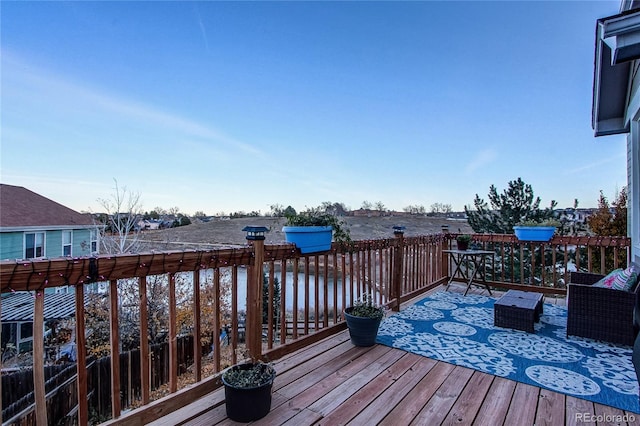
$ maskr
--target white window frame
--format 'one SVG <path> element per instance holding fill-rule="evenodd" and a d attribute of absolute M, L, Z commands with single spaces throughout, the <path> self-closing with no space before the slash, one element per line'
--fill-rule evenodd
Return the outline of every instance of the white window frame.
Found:
<path fill-rule="evenodd" d="M 628 208 L 628 234 L 631 238 L 632 249 L 631 256 L 632 260 L 640 263 L 640 163 L 640 110 L 637 110 L 635 116 L 630 125 L 630 133 L 627 138 L 628 148 L 627 146 L 628 158 Z"/>
<path fill-rule="evenodd" d="M 99 252 L 99 233 L 97 228 L 94 228 L 90 230 L 90 248 L 91 254 L 98 254 Z"/>
<path fill-rule="evenodd" d="M 38 259 L 46 257 L 46 232 L 42 231 L 37 231 L 35 232 L 25 232 L 24 235 L 23 245 L 24 249 L 23 253 L 25 259 Z M 34 252 L 34 256 L 29 257 L 27 251 L 27 239 L 29 235 L 34 235 L 34 246 L 33 248 Z M 35 256 L 38 247 L 37 242 L 37 235 L 42 235 L 42 251 L 41 256 Z"/>
<path fill-rule="evenodd" d="M 73 231 L 71 230 L 63 230 L 62 233 L 62 239 L 61 237 L 62 243 L 62 256 L 69 256 L 69 257 L 73 255 Z M 65 253 L 65 248 L 68 247 L 68 254 Z M 68 241 L 65 241 L 65 236 L 68 236 Z"/>

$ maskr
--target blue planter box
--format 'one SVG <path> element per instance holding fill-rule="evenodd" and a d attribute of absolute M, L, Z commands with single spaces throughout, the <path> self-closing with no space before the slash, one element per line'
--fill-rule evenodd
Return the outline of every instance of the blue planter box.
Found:
<path fill-rule="evenodd" d="M 555 232 L 556 228 L 554 227 L 534 227 L 518 226 L 514 226 L 513 229 L 516 236 L 519 240 L 526 241 L 549 241 L 553 236 Z"/>
<path fill-rule="evenodd" d="M 310 253 L 331 250 L 332 234 L 333 229 L 332 226 L 285 226 L 282 229 L 285 234 L 285 238 L 287 242 L 295 244 L 298 249 L 303 253 Z"/>

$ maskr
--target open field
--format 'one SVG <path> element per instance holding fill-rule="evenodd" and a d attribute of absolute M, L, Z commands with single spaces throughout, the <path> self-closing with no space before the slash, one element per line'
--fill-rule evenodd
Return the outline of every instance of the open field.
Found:
<path fill-rule="evenodd" d="M 246 226 L 265 226 L 271 230 L 266 235 L 266 244 L 278 244 L 286 242 L 282 227 L 285 222 L 285 218 L 265 217 L 254 217 L 223 220 L 213 220 L 207 223 L 199 223 L 172 229 L 153 231 L 144 231 L 141 237 L 148 247 L 158 250 L 175 249 L 186 249 L 228 247 L 246 244 L 245 233 L 241 230 Z M 444 218 L 411 216 L 389 216 L 385 217 L 344 217 L 353 240 L 380 239 L 393 237 L 392 226 L 397 225 L 406 226 L 405 235 L 410 236 L 424 235 L 441 232 L 443 225 L 448 225 L 450 232 L 462 232 L 471 233 L 472 231 L 466 221 L 450 220 Z"/>

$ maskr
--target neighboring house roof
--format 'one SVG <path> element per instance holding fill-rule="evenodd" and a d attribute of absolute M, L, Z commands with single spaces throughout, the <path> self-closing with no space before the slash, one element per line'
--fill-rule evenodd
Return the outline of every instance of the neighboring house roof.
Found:
<path fill-rule="evenodd" d="M 0 184 L 0 230 L 8 231 L 12 228 L 21 228 L 36 227 L 53 229 L 58 228 L 84 228 L 93 226 L 93 221 L 90 215 L 82 214 L 27 189 L 23 187 Z"/>
<path fill-rule="evenodd" d="M 2 295 L 2 303 L 1 322 L 33 321 L 34 309 L 34 295 L 29 292 L 16 292 L 14 293 L 7 293 Z M 44 294 L 44 320 L 71 318 L 75 315 L 75 294 L 59 293 L 57 294 Z"/>
<path fill-rule="evenodd" d="M 626 117 L 628 91 L 632 60 L 637 59 L 640 47 L 637 42 L 639 33 L 638 24 L 640 20 L 640 10 L 636 9 L 639 5 L 636 1 L 623 2 L 623 12 L 617 15 L 599 19 L 596 25 L 596 36 L 592 115 L 592 126 L 595 132 L 595 136 L 611 135 L 629 132 L 630 124 L 630 117 Z"/>

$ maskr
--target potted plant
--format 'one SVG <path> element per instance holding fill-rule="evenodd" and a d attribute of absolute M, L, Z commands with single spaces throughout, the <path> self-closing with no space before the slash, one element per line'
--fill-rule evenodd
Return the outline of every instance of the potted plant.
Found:
<path fill-rule="evenodd" d="M 225 403 L 227 416 L 231 419 L 238 422 L 249 422 L 257 420 L 267 415 L 270 411 L 272 387 L 276 372 L 271 364 L 258 361 L 234 365 L 230 367 L 222 373 L 221 378 L 225 388 Z"/>
<path fill-rule="evenodd" d="M 335 215 L 327 213 L 319 208 L 314 208 L 298 213 L 290 213 L 285 216 L 287 220 L 286 225 L 282 229 L 285 234 L 285 238 L 287 242 L 295 244 L 302 254 L 330 250 L 332 239 L 338 242 L 345 242 L 350 241 L 349 230 L 344 228 L 345 222 Z"/>
<path fill-rule="evenodd" d="M 557 220 L 553 219 L 541 220 L 543 221 L 529 220 L 525 221 L 513 227 L 514 232 L 519 241 L 549 241 L 553 236 L 557 227 L 561 225 Z"/>
<path fill-rule="evenodd" d="M 375 344 L 379 325 L 384 315 L 384 309 L 374 303 L 371 295 L 365 294 L 362 299 L 357 299 L 351 307 L 347 307 L 344 312 L 345 317 L 350 336 L 351 342 L 356 346 L 371 346 Z"/>
<path fill-rule="evenodd" d="M 471 235 L 467 234 L 461 234 L 456 237 L 457 246 L 458 250 L 467 250 L 469 246 L 469 244 L 471 240 Z"/>

